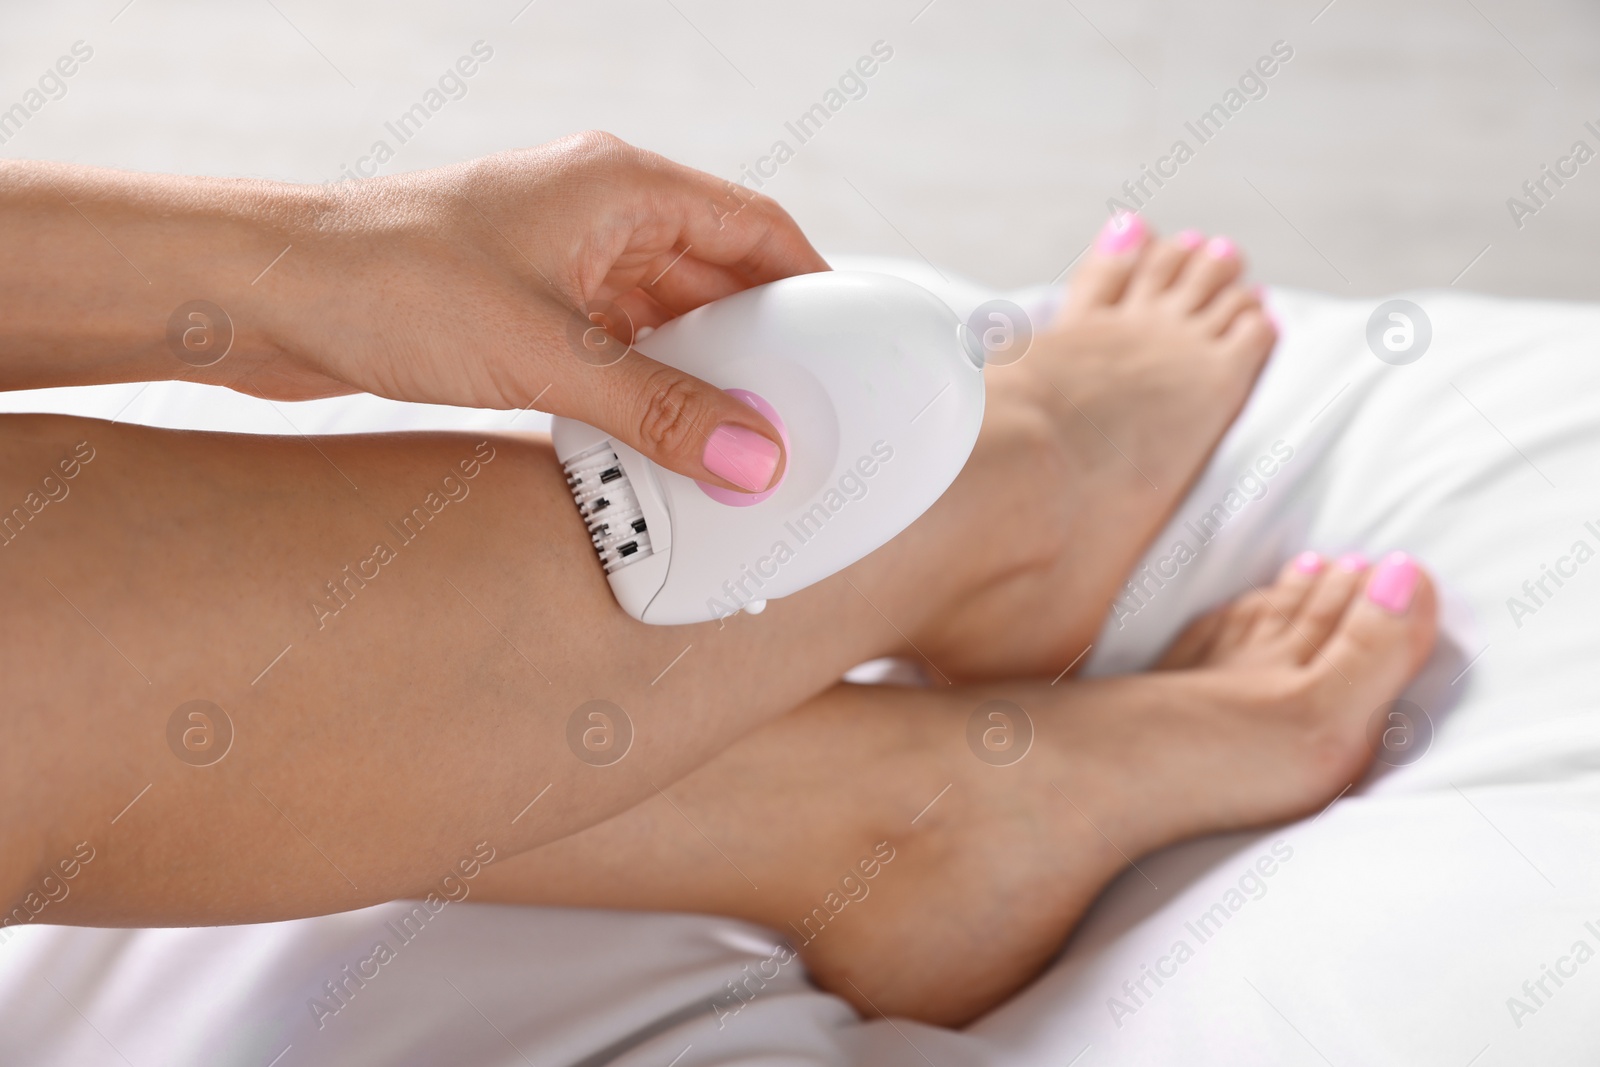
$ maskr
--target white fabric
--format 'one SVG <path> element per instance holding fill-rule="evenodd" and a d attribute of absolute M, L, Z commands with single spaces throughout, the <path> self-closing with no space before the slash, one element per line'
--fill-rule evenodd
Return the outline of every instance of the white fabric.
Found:
<path fill-rule="evenodd" d="M 1600 957 L 1576 963 L 1575 943 L 1600 950 L 1600 562 L 1587 561 L 1535 605 L 1522 590 L 1582 540 L 1600 550 L 1600 507 L 1592 477 L 1600 459 L 1600 307 L 1471 298 L 1448 291 L 1410 294 L 1433 321 L 1432 348 L 1412 366 L 1385 365 L 1365 348 L 1365 321 L 1378 302 L 1274 292 L 1286 336 L 1253 399 L 1146 562 L 1153 567 L 1276 441 L 1293 450 L 1256 499 L 1229 513 L 1220 534 L 1137 611 L 1107 624 L 1089 664 L 1100 674 L 1146 664 L 1190 616 L 1267 578 L 1295 550 L 1409 550 L 1425 560 L 1445 590 L 1447 639 L 1409 696 L 1430 714 L 1435 736 L 1422 758 L 1361 782 L 1318 817 L 1265 832 L 1198 841 L 1143 860 L 1105 893 L 1058 962 L 1040 981 L 962 1034 L 899 1021 L 860 1022 L 841 1002 L 812 990 L 791 964 L 734 1016 L 712 1002 L 771 952 L 771 934 L 735 922 L 697 918 L 452 904 L 320 1028 L 307 1004 L 344 966 L 366 956 L 399 905 L 292 923 L 214 930 L 116 931 L 26 927 L 0 947 L 0 1061 L 33 1064 L 395 1064 L 918 1064 L 1442 1064 L 1578 1064 L 1600 1059 Z M 363 398 L 274 407 L 193 386 L 147 388 L 119 416 L 126 421 L 272 432 L 507 425 L 507 414 L 424 409 Z M 114 415 L 140 386 L 0 395 L 0 408 Z M 894 268 L 941 291 L 962 316 L 987 294 L 918 264 Z M 1046 290 L 1015 295 L 1035 316 L 1049 312 Z M 1516 596 L 1536 609 L 1514 619 L 1506 599 Z M 1569 970 L 1557 986 L 1542 968 Z M 1157 987 L 1145 966 L 1169 973 Z"/>

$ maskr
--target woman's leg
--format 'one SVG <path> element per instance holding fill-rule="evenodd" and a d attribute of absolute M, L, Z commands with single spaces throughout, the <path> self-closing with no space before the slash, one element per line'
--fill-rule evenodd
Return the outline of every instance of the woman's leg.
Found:
<path fill-rule="evenodd" d="M 804 701 L 861 659 L 898 650 L 961 586 L 955 538 L 975 533 L 952 521 L 934 523 L 910 542 L 928 555 L 886 554 L 780 604 L 761 617 L 677 629 L 640 625 L 616 607 L 547 442 L 428 434 L 308 440 L 167 432 L 78 419 L 26 416 L 0 420 L 0 499 L 22 507 L 0 552 L 0 589 L 11 608 L 0 622 L 0 677 L 7 679 L 7 741 L 0 749 L 0 807 L 6 814 L 0 898 L 11 903 L 84 840 L 98 855 L 49 919 L 100 924 L 206 923 L 284 918 L 389 900 L 434 880 L 486 839 L 506 855 L 552 840 L 627 808 L 705 760 L 752 727 Z M 628 757 L 613 766 L 590 766 L 569 746 L 569 718 L 592 699 L 623 708 L 635 734 Z M 76 477 L 47 483 L 65 496 L 29 516 L 24 502 L 64 457 L 77 465 Z M 197 699 L 221 706 L 231 724 L 231 745 L 217 712 L 180 708 Z"/>
<path fill-rule="evenodd" d="M 45 416 L 0 420 L 0 508 L 14 501 L 0 556 L 0 584 L 13 608 L 1 623 L 0 666 L 10 685 L 8 743 L 0 747 L 0 801 L 9 815 L 0 844 L 0 902 L 24 898 L 83 841 L 102 858 L 49 915 L 55 921 L 150 924 L 265 920 L 347 908 L 416 891 L 489 841 L 505 856 L 563 837 L 647 798 L 748 731 L 823 690 L 854 662 L 886 653 L 926 653 L 937 675 L 1059 674 L 1107 608 L 1115 581 L 1085 580 L 1071 610 L 1035 616 L 1015 591 L 1038 596 L 1069 558 L 1090 573 L 1120 573 L 1198 467 L 1247 390 L 1272 336 L 1230 257 L 1209 257 L 1172 242 L 1094 254 L 1072 284 L 1094 332 L 1054 331 L 997 383 L 977 450 L 950 492 L 894 543 L 836 578 L 722 626 L 645 628 L 615 608 L 547 444 L 438 435 L 300 440 L 175 433 Z M 573 714 L 594 699 L 624 708 L 634 736 L 632 752 L 614 766 L 592 767 L 568 743 Z M 1106 557 L 1063 550 L 1101 515 L 1133 516 Z M 1120 456 L 1178 474 L 1133 509 L 1103 499 L 1139 478 Z M 1194 406 L 1216 410 L 1208 437 L 1174 415 Z M 211 766 L 205 740 L 226 735 L 233 746 Z M 1147 399 L 1118 408 L 1119 389 Z M 1190 386 L 1152 388 L 1152 375 Z M 1185 426 L 1163 445 L 1163 426 Z M 1114 451 L 1099 434 L 1124 435 Z"/>
<path fill-rule="evenodd" d="M 1367 725 L 1422 664 L 1434 641 L 1435 598 L 1424 577 L 1398 612 L 1406 576 L 1392 567 L 1380 576 L 1329 566 L 1315 574 L 1290 566 L 1275 585 L 1195 624 L 1172 648 L 1162 670 L 1138 677 L 1080 682 L 918 690 L 843 685 L 753 733 L 665 792 L 606 823 L 485 870 L 473 887 L 474 900 L 710 912 L 766 923 L 797 948 L 817 982 L 861 1009 L 949 1024 L 967 1022 L 1026 982 L 1046 963 L 1104 885 L 1138 856 L 1179 839 L 1276 821 L 1315 811 L 1355 780 L 1371 757 Z M 1018 731 L 1024 719 L 996 699 L 1024 709 L 1036 734 L 1028 751 L 986 749 L 972 728 Z M 1387 608 L 1362 594 L 1369 580 Z"/>
<path fill-rule="evenodd" d="M 1124 231 L 1109 226 L 1069 283 L 1060 312 L 1023 360 L 985 371 L 990 403 L 1014 418 L 1019 411 L 1035 418 L 1060 466 L 1056 478 L 1033 483 L 1054 507 L 1050 521 L 1062 550 L 991 583 L 926 636 L 924 646 L 947 673 L 967 679 L 1031 676 L 1052 678 L 1093 640 L 1128 575 L 1203 468 L 1212 450 L 1239 411 L 1276 339 L 1276 331 L 1254 288 L 1243 283 L 1244 264 L 1232 242 L 1187 231 L 1165 240 L 1150 238 L 1136 215 Z M 972 636 L 1006 633 L 1006 641 L 974 640 Z"/>

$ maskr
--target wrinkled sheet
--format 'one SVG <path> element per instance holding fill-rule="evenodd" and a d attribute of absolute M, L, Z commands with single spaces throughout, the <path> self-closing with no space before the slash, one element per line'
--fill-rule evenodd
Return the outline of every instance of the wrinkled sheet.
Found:
<path fill-rule="evenodd" d="M 1407 696 L 1426 714 L 1426 749 L 1409 763 L 1381 767 L 1314 818 L 1260 832 L 1203 839 L 1143 859 L 1107 890 L 1051 969 L 1018 996 L 960 1034 L 899 1020 L 863 1021 L 788 964 L 748 1003 L 729 999 L 727 984 L 772 955 L 775 933 L 717 918 L 450 904 L 368 981 L 327 992 L 411 904 L 286 923 L 190 931 L 24 927 L 0 945 L 0 1062 L 45 1065 L 556 1065 L 867 1064 L 879 1065 L 1326 1064 L 1577 1064 L 1600 1058 L 1600 561 L 1600 307 L 1498 300 L 1442 290 L 1405 294 L 1429 316 L 1433 341 L 1416 363 L 1391 366 L 1368 350 L 1367 320 L 1379 302 L 1274 291 L 1286 335 L 1249 405 L 1142 565 L 1165 577 L 1122 601 L 1094 646 L 1090 672 L 1138 670 L 1194 615 L 1267 579 L 1299 549 L 1414 552 L 1434 571 L 1444 592 L 1445 640 Z M 274 433 L 441 428 L 539 428 L 543 417 L 402 405 L 365 397 L 276 405 L 196 386 L 163 384 L 0 394 L 0 410 L 49 410 L 159 425 Z M 854 262 L 906 274 L 940 292 L 963 317 L 990 294 L 918 264 Z M 1048 317 L 1052 296 L 1045 288 L 1010 295 L 1037 319 Z M 1267 477 L 1244 477 L 1275 446 L 1292 454 Z M 1213 536 L 1200 546 L 1193 526 L 1210 513 Z M 1174 567 L 1174 544 L 1186 538 L 1194 558 Z M 1547 567 L 1564 575 L 1532 597 Z"/>

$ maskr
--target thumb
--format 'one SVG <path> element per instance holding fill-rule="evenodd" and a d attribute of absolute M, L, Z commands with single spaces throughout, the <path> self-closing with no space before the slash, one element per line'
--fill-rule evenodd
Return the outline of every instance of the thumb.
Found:
<path fill-rule="evenodd" d="M 598 379 L 580 393 L 585 411 L 573 414 L 628 444 L 658 464 L 690 478 L 746 493 L 761 492 L 777 482 L 784 470 L 786 458 L 778 430 L 751 405 L 702 380 L 633 350 L 611 366 L 591 368 Z"/>

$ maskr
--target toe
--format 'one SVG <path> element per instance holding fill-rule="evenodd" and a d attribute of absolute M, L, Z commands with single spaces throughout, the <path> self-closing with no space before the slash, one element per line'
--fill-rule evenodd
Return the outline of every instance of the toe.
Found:
<path fill-rule="evenodd" d="M 1326 655 L 1324 647 L 1339 625 L 1349 605 L 1356 596 L 1369 569 L 1368 559 L 1358 553 L 1346 553 L 1321 570 L 1295 612 L 1284 622 L 1294 638 L 1299 661 L 1305 663 Z"/>
<path fill-rule="evenodd" d="M 1195 311 L 1205 306 L 1221 291 L 1240 276 L 1243 266 L 1237 247 L 1227 237 L 1212 237 L 1205 245 L 1189 258 L 1172 288 L 1172 297 L 1183 311 Z"/>
<path fill-rule="evenodd" d="M 1120 299 L 1136 266 L 1142 257 L 1150 238 L 1149 229 L 1140 215 L 1121 212 L 1108 220 L 1100 232 L 1087 256 L 1072 277 L 1063 306 L 1063 316 L 1092 306 L 1110 304 Z"/>
<path fill-rule="evenodd" d="M 1299 636 L 1294 619 L 1321 581 L 1328 564 L 1318 553 L 1307 551 L 1287 562 L 1271 585 L 1239 600 L 1232 618 L 1220 630 L 1207 650 L 1212 657 L 1238 663 L 1276 661 L 1283 658 L 1298 662 L 1307 645 Z"/>
<path fill-rule="evenodd" d="M 1131 273 L 1126 290 L 1128 300 L 1138 301 L 1149 299 L 1169 289 L 1187 264 L 1197 246 L 1193 237 L 1188 237 L 1196 231 L 1184 231 L 1172 238 L 1152 242 Z"/>
<path fill-rule="evenodd" d="M 1286 618 L 1293 618 L 1317 583 L 1320 575 L 1327 569 L 1328 561 L 1315 551 L 1309 550 L 1300 553 L 1284 564 L 1272 587 L 1265 592 L 1275 612 Z"/>
<path fill-rule="evenodd" d="M 1247 311 L 1259 311 L 1261 307 L 1260 299 L 1252 289 L 1239 284 L 1227 286 L 1215 295 L 1198 315 L 1210 336 L 1219 337 L 1225 335 L 1239 316 Z"/>
<path fill-rule="evenodd" d="M 1437 633 L 1437 599 L 1433 584 L 1414 558 L 1400 551 L 1385 556 L 1369 573 L 1361 594 L 1353 599 L 1336 629 L 1325 644 L 1325 657 L 1345 678 L 1373 691 L 1372 701 L 1390 700 L 1416 672 L 1431 652 Z"/>
<path fill-rule="evenodd" d="M 1192 668 L 1207 660 L 1218 637 L 1229 625 L 1231 617 L 1237 610 L 1237 604 L 1227 604 L 1212 610 L 1190 623 L 1164 652 L 1156 664 L 1157 670 L 1180 670 Z"/>
<path fill-rule="evenodd" d="M 1222 342 L 1228 352 L 1259 364 L 1276 344 L 1280 334 L 1275 318 L 1269 310 L 1258 306 L 1245 309 L 1235 316 L 1222 337 Z"/>
<path fill-rule="evenodd" d="M 1317 553 L 1308 550 L 1286 563 L 1273 584 L 1213 610 L 1189 625 L 1166 651 L 1157 665 L 1159 669 L 1181 669 L 1205 662 L 1237 662 L 1252 659 L 1247 650 L 1263 649 L 1272 654 L 1270 637 L 1285 629 L 1317 582 L 1318 576 L 1326 567 L 1326 561 Z"/>

